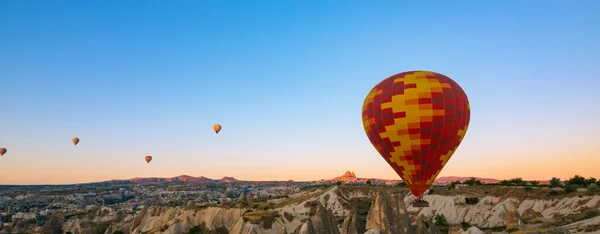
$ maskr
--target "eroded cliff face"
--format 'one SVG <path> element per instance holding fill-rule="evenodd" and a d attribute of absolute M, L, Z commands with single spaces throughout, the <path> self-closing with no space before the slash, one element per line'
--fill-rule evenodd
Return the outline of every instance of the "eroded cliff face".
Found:
<path fill-rule="evenodd" d="M 366 228 L 369 229 L 376 229 L 382 234 L 410 234 L 415 233 L 415 230 L 411 223 L 406 207 L 404 204 L 403 199 L 404 195 L 400 193 L 394 193 L 390 194 L 385 192 L 378 192 L 367 217 Z"/>
<path fill-rule="evenodd" d="M 104 227 L 108 234 L 118 231 L 125 233 L 163 233 L 167 234 L 184 233 L 194 230 L 198 233 L 261 234 L 351 234 L 374 233 L 388 234 L 417 233 L 440 233 L 440 227 L 434 225 L 432 219 L 435 214 L 444 215 L 449 225 L 452 233 L 484 233 L 479 229 L 503 227 L 507 230 L 515 231 L 548 225 L 555 225 L 569 230 L 573 233 L 596 231 L 600 229 L 600 219 L 594 212 L 600 213 L 600 196 L 578 196 L 555 199 L 521 199 L 513 197 L 484 196 L 475 204 L 466 204 L 464 196 L 425 195 L 425 200 L 429 201 L 430 207 L 420 208 L 404 205 L 411 203 L 414 197 L 401 189 L 384 189 L 361 187 L 347 187 L 342 189 L 335 187 L 303 194 L 285 201 L 266 211 L 253 211 L 242 209 L 211 207 L 193 210 L 189 210 L 182 207 L 148 207 L 134 214 L 129 214 L 106 207 L 79 214 L 67 214 L 48 221 L 44 227 L 23 232 L 30 233 L 52 233 L 61 228 L 74 234 L 94 233 Z M 247 220 L 250 211 L 265 216 L 256 220 Z M 457 227 L 466 224 L 473 226 L 465 230 Z M 569 223 L 563 224 L 566 219 Z"/>

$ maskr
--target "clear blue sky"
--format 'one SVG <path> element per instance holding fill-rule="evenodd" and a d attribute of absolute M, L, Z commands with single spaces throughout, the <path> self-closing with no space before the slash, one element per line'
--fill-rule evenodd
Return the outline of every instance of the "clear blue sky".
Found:
<path fill-rule="evenodd" d="M 565 178 L 575 173 L 598 177 L 600 117 L 600 26 L 600 1 L 374 1 L 18 1 L 0 0 L 0 146 L 9 150 L 0 160 L 0 184 L 68 183 L 132 177 L 190 175 L 217 178 L 228 175 L 242 179 L 303 180 L 329 178 L 351 169 L 360 177 L 398 178 L 366 138 L 361 121 L 361 107 L 366 94 L 379 81 L 393 74 L 409 70 L 431 70 L 450 76 L 461 85 L 470 99 L 472 111 L 471 124 L 464 141 L 441 175 L 544 179 L 554 176 Z M 223 130 L 216 136 L 212 130 L 213 123 L 223 124 Z M 82 138 L 77 148 L 69 142 L 72 137 Z M 146 164 L 143 158 L 149 154 L 154 156 L 152 163 Z"/>

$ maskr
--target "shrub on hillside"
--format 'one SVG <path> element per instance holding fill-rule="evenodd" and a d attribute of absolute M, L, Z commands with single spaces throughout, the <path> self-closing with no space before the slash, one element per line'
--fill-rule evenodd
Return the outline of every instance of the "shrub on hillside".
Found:
<path fill-rule="evenodd" d="M 444 215 L 440 214 L 436 214 L 433 219 L 435 225 L 439 227 L 442 230 L 446 230 L 449 228 L 449 224 L 446 219 Z"/>
<path fill-rule="evenodd" d="M 471 177 L 471 178 L 463 182 L 463 184 L 472 185 L 481 185 L 482 183 L 481 181 L 476 179 L 475 177 Z"/>
<path fill-rule="evenodd" d="M 587 186 L 588 186 L 592 184 L 596 184 L 598 182 L 596 178 L 591 177 L 585 180 L 586 187 Z"/>
<path fill-rule="evenodd" d="M 597 193 L 599 189 L 599 187 L 597 183 L 593 183 L 589 185 L 588 184 L 587 191 L 591 194 L 589 195 L 593 195 Z"/>
<path fill-rule="evenodd" d="M 559 178 L 555 177 L 553 177 L 550 181 L 550 187 L 558 187 L 562 186 L 562 183 Z"/>
<path fill-rule="evenodd" d="M 478 203 L 480 199 L 477 197 L 466 197 L 465 199 L 465 203 L 468 204 L 476 204 Z"/>
<path fill-rule="evenodd" d="M 577 191 L 578 186 L 573 184 L 567 184 L 564 189 L 565 192 L 568 193 L 574 192 Z"/>
<path fill-rule="evenodd" d="M 573 176 L 575 177 L 570 178 L 567 182 L 567 184 L 579 186 L 585 186 L 586 180 L 584 177 L 577 175 Z"/>

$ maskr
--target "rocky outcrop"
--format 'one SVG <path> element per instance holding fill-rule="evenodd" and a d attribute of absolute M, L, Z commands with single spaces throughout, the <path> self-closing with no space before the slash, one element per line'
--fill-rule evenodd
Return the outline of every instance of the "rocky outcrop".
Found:
<path fill-rule="evenodd" d="M 443 195 L 425 195 L 424 199 L 429 202 L 429 207 L 423 208 L 419 208 L 410 206 L 406 209 L 414 216 L 423 215 L 426 220 L 430 220 L 436 214 L 444 215 L 449 224 L 460 224 L 462 221 L 481 228 L 490 228 L 506 226 L 511 226 L 510 228 L 517 228 L 521 226 L 521 217 L 525 210 L 531 209 L 530 214 L 534 215 L 541 214 L 542 217 L 536 219 L 540 221 L 547 221 L 560 217 L 576 215 L 587 209 L 597 209 L 600 205 L 600 196 L 580 196 L 568 197 L 557 199 L 542 200 L 526 199 L 520 200 L 513 197 L 504 199 L 500 197 L 488 196 L 480 197 L 480 201 L 476 204 L 466 204 L 465 200 L 465 196 L 460 195 L 454 196 L 444 196 Z M 409 195 L 404 198 L 405 204 L 410 204 L 416 197 Z M 530 220 L 529 215 L 526 219 Z"/>
<path fill-rule="evenodd" d="M 319 234 L 323 233 L 334 234 L 340 234 L 340 232 L 335 221 L 335 218 L 332 213 L 319 203 L 317 207 L 316 213 L 306 222 L 302 225 L 298 233 L 299 234 Z"/>
<path fill-rule="evenodd" d="M 435 225 L 434 224 L 430 225 L 430 226 L 427 231 L 428 231 L 428 234 L 441 234 L 441 230 Z"/>
<path fill-rule="evenodd" d="M 416 224 L 416 233 L 419 234 L 427 234 L 428 232 L 427 227 L 424 220 L 423 216 L 418 216 Z"/>
<path fill-rule="evenodd" d="M 392 193 L 378 192 L 372 205 L 367 218 L 366 228 L 379 230 L 380 234 L 411 234 L 415 232 L 414 228 L 412 227 L 410 219 L 402 198 L 404 196 L 400 193 Z"/>
<path fill-rule="evenodd" d="M 511 232 L 519 230 L 520 224 L 521 222 L 520 215 L 517 209 L 518 209 L 518 201 L 512 199 L 504 203 L 506 218 L 506 231 Z"/>
<path fill-rule="evenodd" d="M 344 221 L 342 225 L 341 232 L 341 234 L 351 234 L 362 233 L 366 232 L 366 220 L 361 216 L 360 215 L 356 209 L 353 209 L 353 210 L 350 214 Z"/>
<path fill-rule="evenodd" d="M 423 208 L 407 207 L 415 196 L 405 196 L 400 188 L 385 188 L 370 186 L 351 187 L 345 186 L 305 192 L 290 197 L 296 201 L 264 212 L 274 215 L 265 220 L 251 221 L 244 217 L 247 209 L 224 208 L 212 207 L 194 210 L 189 210 L 182 207 L 148 207 L 134 214 L 129 214 L 106 207 L 93 209 L 81 214 L 69 214 L 61 221 L 63 232 L 69 231 L 75 234 L 89 232 L 99 226 L 109 226 L 106 233 L 121 231 L 125 233 L 156 233 L 165 234 L 186 233 L 193 228 L 214 232 L 218 229 L 233 234 L 282 234 L 286 233 L 305 234 L 330 233 L 351 234 L 374 233 L 388 234 L 419 233 L 440 233 L 440 229 L 433 224 L 432 219 L 435 214 L 443 215 L 450 226 L 460 226 L 462 221 L 476 227 L 465 230 L 454 229 L 454 233 L 482 233 L 479 229 L 506 226 L 507 230 L 526 230 L 536 225 L 566 225 L 568 219 L 575 223 L 563 227 L 573 230 L 600 230 L 600 220 L 596 216 L 586 214 L 600 208 L 600 196 L 575 196 L 556 199 L 539 200 L 507 197 L 482 196 L 477 204 L 467 204 L 463 195 L 447 196 L 436 194 L 424 196 L 429 203 L 429 207 Z M 57 230 L 55 221 L 47 220 L 41 232 Z M 25 224 L 11 226 L 10 232 L 16 232 L 27 229 L 26 233 L 33 232 Z M 357 211 L 357 204 L 361 204 L 362 208 Z"/>

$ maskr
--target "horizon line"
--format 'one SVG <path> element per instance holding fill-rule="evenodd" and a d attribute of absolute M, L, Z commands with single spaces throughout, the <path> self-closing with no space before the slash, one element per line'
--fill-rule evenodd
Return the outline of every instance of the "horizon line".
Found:
<path fill-rule="evenodd" d="M 329 179 L 305 180 L 291 180 L 293 179 L 285 180 L 241 180 L 234 177 L 228 176 L 224 176 L 219 179 L 215 179 L 203 176 L 194 176 L 184 174 L 180 175 L 167 177 L 134 177 L 122 179 L 112 179 L 99 181 L 72 183 L 48 184 L 0 184 L 0 186 L 61 186 L 72 185 L 89 184 L 102 183 L 114 181 L 130 181 L 136 179 L 170 179 L 180 177 L 203 178 L 209 179 L 215 181 L 219 181 L 226 177 L 231 178 L 237 181 L 242 182 L 289 182 L 289 181 L 301 183 L 304 182 L 316 182 L 324 180 L 332 180 L 343 175 L 334 177 Z M 535 179 L 527 179 L 520 177 L 514 177 L 502 179 L 488 177 L 472 176 L 456 176 L 442 176 L 435 179 L 436 180 L 444 178 L 450 178 L 454 177 L 463 178 L 469 178 L 474 177 L 478 179 L 488 179 L 501 181 L 504 180 L 509 180 L 515 178 L 520 178 L 526 181 L 550 181 L 550 179 L 541 180 Z M 356 176 L 357 179 L 371 179 L 393 181 L 404 181 L 400 178 L 396 179 L 374 178 L 360 177 Z M 568 179 L 560 179 L 564 181 Z M 588 177 L 591 178 L 597 178 L 595 177 Z"/>

